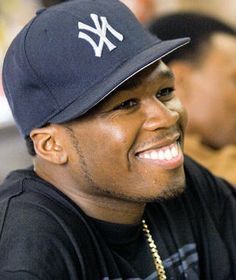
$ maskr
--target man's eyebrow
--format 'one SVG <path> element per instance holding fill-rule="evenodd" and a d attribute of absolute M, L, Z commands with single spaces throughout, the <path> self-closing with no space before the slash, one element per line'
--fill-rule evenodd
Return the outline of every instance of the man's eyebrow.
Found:
<path fill-rule="evenodd" d="M 143 77 L 141 73 L 138 73 L 138 74 L 131 78 L 126 81 L 117 88 L 116 89 L 115 91 L 130 90 L 137 88 L 142 82 L 143 81 Z M 169 69 L 163 69 L 165 70 L 161 70 L 158 74 L 158 78 L 163 78 L 174 79 L 174 75 L 172 71 Z"/>
<path fill-rule="evenodd" d="M 117 87 L 115 91 L 130 90 L 137 88 L 142 82 L 142 78 L 138 76 L 135 76 L 131 78 L 126 81 L 119 86 Z"/>
<path fill-rule="evenodd" d="M 160 79 L 161 78 L 165 78 L 174 79 L 175 77 L 173 72 L 169 69 L 164 69 L 166 70 L 162 70 L 159 74 Z"/>

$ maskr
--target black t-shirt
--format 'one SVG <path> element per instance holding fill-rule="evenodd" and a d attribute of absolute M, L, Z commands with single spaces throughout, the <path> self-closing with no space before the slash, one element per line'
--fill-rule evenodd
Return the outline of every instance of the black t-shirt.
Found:
<path fill-rule="evenodd" d="M 103 238 L 106 242 L 117 260 L 118 265 L 121 270 L 133 271 L 140 279 L 156 279 L 157 274 L 155 268 L 147 241 L 143 233 L 141 224 L 124 225 L 105 222 L 90 218 L 92 223 L 100 233 Z M 130 277 L 127 275 L 125 279 Z"/>
<path fill-rule="evenodd" d="M 41 179 L 31 170 L 23 170 L 12 173 L 0 187 L 0 279 L 9 280 L 44 280 L 67 279 L 72 280 L 117 279 L 157 279 L 152 258 L 140 224 L 134 225 L 119 225 L 100 221 L 89 218 L 82 212 L 80 208 L 56 188 Z M 171 200 L 147 204 L 144 215 L 163 261 L 168 279 L 198 279 L 211 280 L 236 279 L 236 197 L 235 190 L 227 183 L 213 176 L 206 170 L 188 158 L 185 159 L 186 182 L 186 189 L 182 195 Z"/>

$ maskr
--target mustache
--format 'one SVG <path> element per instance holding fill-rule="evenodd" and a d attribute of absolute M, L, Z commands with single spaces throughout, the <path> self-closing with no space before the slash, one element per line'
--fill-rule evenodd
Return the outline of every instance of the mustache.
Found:
<path fill-rule="evenodd" d="M 178 128 L 174 127 L 174 128 L 159 130 L 157 131 L 156 135 L 153 136 L 146 141 L 145 141 L 141 144 L 139 144 L 136 148 L 140 149 L 145 148 L 145 147 L 164 140 L 171 140 L 175 137 L 177 137 L 177 141 L 178 140 L 183 138 L 183 130 L 180 128 Z"/>

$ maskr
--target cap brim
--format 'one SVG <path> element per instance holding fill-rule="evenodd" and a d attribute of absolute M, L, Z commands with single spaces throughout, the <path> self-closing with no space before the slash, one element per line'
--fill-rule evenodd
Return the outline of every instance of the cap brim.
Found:
<path fill-rule="evenodd" d="M 128 60 L 124 63 L 111 74 L 101 81 L 96 85 L 88 92 L 77 99 L 48 121 L 50 123 L 61 123 L 78 118 L 86 113 L 114 91 L 118 87 L 123 83 L 141 71 L 154 63 L 170 53 L 183 46 L 190 42 L 190 38 L 179 38 L 179 39 L 160 41 L 156 44 L 133 57 L 132 59 Z M 83 107 L 83 110 L 80 108 Z M 79 105 L 83 104 L 83 106 Z"/>

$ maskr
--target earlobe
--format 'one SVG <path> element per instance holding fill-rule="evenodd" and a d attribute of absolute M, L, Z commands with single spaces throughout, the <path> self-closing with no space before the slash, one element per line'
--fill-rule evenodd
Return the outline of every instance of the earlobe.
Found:
<path fill-rule="evenodd" d="M 35 129 L 31 132 L 30 136 L 34 144 L 35 151 L 38 156 L 50 162 L 57 164 L 64 164 L 66 163 L 68 158 L 65 150 L 63 147 L 63 142 L 60 141 L 60 138 L 58 134 L 56 129 L 53 127 L 49 126 L 44 128 Z"/>

